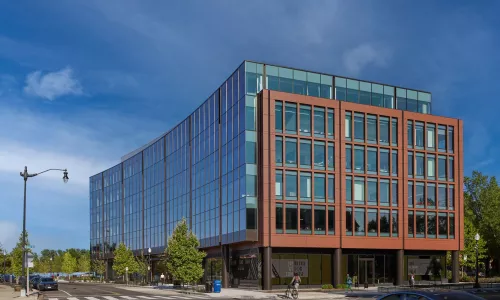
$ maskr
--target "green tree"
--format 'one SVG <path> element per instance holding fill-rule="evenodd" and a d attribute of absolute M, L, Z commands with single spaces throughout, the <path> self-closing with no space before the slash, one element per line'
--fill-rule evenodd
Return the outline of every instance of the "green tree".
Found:
<path fill-rule="evenodd" d="M 83 253 L 80 256 L 79 260 L 78 258 L 78 271 L 83 272 L 90 272 L 90 253 Z"/>
<path fill-rule="evenodd" d="M 21 233 L 18 241 L 14 249 L 12 250 L 11 255 L 11 270 L 13 274 L 17 277 L 21 276 L 22 274 L 22 269 L 23 253 L 22 249 L 23 241 L 23 234 Z M 27 231 L 26 234 L 26 244 L 29 244 L 28 235 Z"/>
<path fill-rule="evenodd" d="M 141 275 L 143 281 L 147 281 L 149 272 L 148 268 L 149 264 L 148 259 L 145 255 L 144 257 L 144 253 L 141 253 L 141 255 L 136 257 L 135 259 L 137 263 L 138 269 L 137 268 L 137 273 Z"/>
<path fill-rule="evenodd" d="M 476 243 L 475 236 L 479 231 L 473 223 L 473 217 L 471 216 L 472 212 L 466 208 L 464 214 L 465 215 L 464 222 L 464 249 L 461 253 L 461 261 L 462 265 L 471 268 L 475 268 L 476 256 Z M 483 261 L 488 258 L 488 251 L 485 239 L 481 239 L 477 242 L 478 250 L 478 254 L 479 262 Z M 464 256 L 467 256 L 467 260 L 464 260 Z"/>
<path fill-rule="evenodd" d="M 106 264 L 104 260 L 93 259 L 91 262 L 91 271 L 97 273 L 95 274 L 102 275 L 105 273 Z M 101 276 L 101 280 L 102 280 L 102 276 Z"/>
<path fill-rule="evenodd" d="M 202 263 L 203 259 L 206 255 L 206 253 L 199 250 L 199 242 L 196 236 L 189 230 L 185 219 L 184 219 L 178 223 L 172 235 L 168 240 L 167 249 L 165 250 L 167 267 L 174 278 L 184 283 L 196 283 L 203 275 L 203 270 Z"/>
<path fill-rule="evenodd" d="M 495 177 L 486 176 L 475 170 L 471 177 L 464 177 L 464 201 L 465 211 L 469 210 L 467 217 L 478 232 L 481 238 L 486 244 L 488 259 L 491 257 L 498 262 L 500 261 L 500 218 L 497 217 L 500 210 L 500 188 Z"/>
<path fill-rule="evenodd" d="M 74 257 L 68 252 L 66 252 L 63 257 L 62 270 L 62 272 L 69 274 L 76 272 L 78 269 L 77 261 L 75 257 Z"/>
<path fill-rule="evenodd" d="M 114 252 L 113 270 L 115 271 L 117 275 L 121 276 L 126 274 L 126 269 L 128 266 L 128 274 L 133 273 L 138 271 L 139 267 L 137 262 L 134 257 L 132 250 L 127 248 L 124 243 L 120 243 L 118 247 Z"/>

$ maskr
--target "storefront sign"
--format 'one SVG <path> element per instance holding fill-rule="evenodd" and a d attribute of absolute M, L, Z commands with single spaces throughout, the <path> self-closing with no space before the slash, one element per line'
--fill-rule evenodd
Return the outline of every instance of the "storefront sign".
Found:
<path fill-rule="evenodd" d="M 280 277 L 282 278 L 287 277 L 293 277 L 294 273 L 298 273 L 299 276 L 304 277 L 308 277 L 308 259 L 272 259 L 273 267 L 273 278 Z"/>

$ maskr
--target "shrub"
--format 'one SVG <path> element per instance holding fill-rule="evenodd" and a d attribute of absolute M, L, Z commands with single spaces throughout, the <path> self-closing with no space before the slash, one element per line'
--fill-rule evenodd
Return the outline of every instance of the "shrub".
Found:
<path fill-rule="evenodd" d="M 320 288 L 325 289 L 333 289 L 333 285 L 331 284 L 325 284 Z"/>
<path fill-rule="evenodd" d="M 347 288 L 347 285 L 345 284 L 340 284 L 335 287 L 338 289 L 343 289 Z"/>

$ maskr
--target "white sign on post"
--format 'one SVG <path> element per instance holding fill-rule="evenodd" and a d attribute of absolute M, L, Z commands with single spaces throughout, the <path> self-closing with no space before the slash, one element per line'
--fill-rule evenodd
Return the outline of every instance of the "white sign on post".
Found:
<path fill-rule="evenodd" d="M 31 254 L 27 254 L 27 259 L 25 265 L 25 267 L 29 268 L 33 268 L 34 267 L 33 260 L 33 255 Z"/>

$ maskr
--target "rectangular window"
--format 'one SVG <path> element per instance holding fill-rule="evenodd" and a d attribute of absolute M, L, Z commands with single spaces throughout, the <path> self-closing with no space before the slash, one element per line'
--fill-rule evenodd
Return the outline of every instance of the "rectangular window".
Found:
<path fill-rule="evenodd" d="M 312 206 L 310 205 L 300 205 L 300 234 L 311 234 L 312 232 Z"/>
<path fill-rule="evenodd" d="M 398 152 L 397 150 L 393 150 L 391 151 L 392 155 L 391 167 L 392 176 L 397 176 L 398 174 Z"/>
<path fill-rule="evenodd" d="M 333 109 L 328 109 L 327 112 L 328 123 L 327 124 L 327 133 L 329 138 L 335 137 L 334 136 L 334 113 Z"/>
<path fill-rule="evenodd" d="M 367 222 L 368 230 L 367 228 L 368 234 L 368 236 L 378 236 L 378 213 L 377 209 L 368 209 L 367 213 L 368 217 Z"/>
<path fill-rule="evenodd" d="M 346 210 L 346 236 L 352 236 L 353 234 L 353 214 L 352 207 L 347 207 Z"/>
<path fill-rule="evenodd" d="M 380 236 L 382 237 L 386 237 L 390 236 L 390 223 L 391 217 L 390 212 L 389 210 L 381 209 L 380 212 L 380 221 L 379 219 L 380 227 Z"/>
<path fill-rule="evenodd" d="M 285 165 L 289 167 L 297 167 L 297 139 L 291 138 L 286 138 L 285 141 L 285 156 L 286 162 L 285 160 Z"/>
<path fill-rule="evenodd" d="M 380 151 L 380 174 L 383 175 L 389 175 L 390 165 L 389 151 L 390 150 L 381 148 Z"/>
<path fill-rule="evenodd" d="M 424 167 L 425 169 L 424 154 L 422 153 L 418 153 L 417 151 L 416 156 L 416 177 L 419 178 L 423 178 L 424 176 Z"/>
<path fill-rule="evenodd" d="M 283 103 L 279 101 L 276 101 L 275 104 L 275 128 L 277 132 L 283 132 Z"/>
<path fill-rule="evenodd" d="M 283 233 L 283 204 L 279 203 L 276 203 L 276 223 L 275 221 L 276 229 L 276 233 Z"/>
<path fill-rule="evenodd" d="M 413 182 L 408 182 L 408 207 L 413 207 L 414 203 L 414 187 Z"/>
<path fill-rule="evenodd" d="M 438 205 L 439 209 L 446 209 L 447 207 L 447 203 L 446 192 L 447 188 L 445 184 L 439 184 L 438 187 Z"/>
<path fill-rule="evenodd" d="M 368 143 L 376 144 L 377 142 L 377 116 L 372 115 L 368 115 L 367 118 L 367 139 Z"/>
<path fill-rule="evenodd" d="M 431 209 L 435 209 L 436 205 L 436 187 L 434 183 L 427 183 L 427 208 Z"/>
<path fill-rule="evenodd" d="M 438 127 L 438 151 L 441 152 L 445 152 L 446 150 L 446 126 L 440 125 Z"/>
<path fill-rule="evenodd" d="M 425 198 L 424 194 L 425 190 L 425 186 L 424 183 L 420 182 L 417 182 L 416 187 L 416 207 L 419 208 L 424 208 L 425 206 Z"/>
<path fill-rule="evenodd" d="M 328 175 L 328 202 L 330 203 L 334 203 L 335 184 L 335 180 L 333 175 Z"/>
<path fill-rule="evenodd" d="M 346 176 L 346 203 L 351 204 L 352 202 L 352 176 Z"/>
<path fill-rule="evenodd" d="M 392 213 L 392 236 L 394 237 L 398 237 L 398 212 L 397 210 L 393 210 Z"/>
<path fill-rule="evenodd" d="M 391 121 L 391 142 L 392 146 L 397 146 L 398 142 L 398 119 L 394 118 L 392 118 Z"/>
<path fill-rule="evenodd" d="M 378 184 L 377 179 L 372 178 L 368 178 L 368 205 L 372 205 L 376 206 L 378 202 L 377 200 L 378 192 Z"/>
<path fill-rule="evenodd" d="M 283 174 L 281 170 L 276 170 L 275 179 L 276 179 L 275 186 L 275 193 L 276 199 L 282 199 L 283 195 Z"/>
<path fill-rule="evenodd" d="M 276 151 L 275 152 L 275 162 L 277 166 L 282 166 L 283 162 L 283 141 L 282 137 L 278 136 L 277 135 L 275 142 Z"/>
<path fill-rule="evenodd" d="M 364 82 L 360 82 L 360 93 L 359 102 L 360 104 L 371 105 L 371 83 Z"/>
<path fill-rule="evenodd" d="M 438 233 L 439 238 L 443 238 L 444 239 L 448 238 L 448 225 L 447 214 L 445 213 L 438 213 Z"/>
<path fill-rule="evenodd" d="M 454 209 L 455 197 L 454 199 L 455 194 L 454 189 L 454 185 L 450 185 L 448 189 L 448 207 L 451 211 L 452 210 Z"/>
<path fill-rule="evenodd" d="M 427 124 L 427 133 L 426 137 L 427 139 L 426 148 L 431 150 L 435 149 L 435 124 Z"/>
<path fill-rule="evenodd" d="M 300 142 L 300 168 L 305 168 L 310 169 L 311 167 L 311 141 L 309 140 L 301 139 Z"/>
<path fill-rule="evenodd" d="M 315 173 L 314 176 L 314 201 L 317 202 L 325 202 L 325 192 L 326 188 L 325 179 L 325 174 L 319 173 Z"/>
<path fill-rule="evenodd" d="M 334 152 L 335 154 L 334 148 L 334 144 L 329 142 L 328 145 L 328 169 L 330 170 L 334 170 L 334 165 L 335 157 Z"/>
<path fill-rule="evenodd" d="M 435 172 L 435 155 L 433 155 L 427 154 L 427 179 L 429 179 L 434 180 L 436 175 Z"/>
<path fill-rule="evenodd" d="M 352 149 L 351 145 L 347 145 L 345 146 L 346 150 L 346 172 L 352 172 Z"/>
<path fill-rule="evenodd" d="M 367 173 L 372 174 L 377 174 L 377 163 L 378 157 L 377 152 L 377 148 L 368 147 L 367 150 L 368 150 L 367 155 Z"/>
<path fill-rule="evenodd" d="M 414 215 L 413 211 L 408 211 L 408 236 L 410 237 L 414 237 L 415 231 L 414 219 Z"/>
<path fill-rule="evenodd" d="M 285 214 L 286 222 L 286 233 L 291 234 L 297 234 L 298 232 L 298 213 L 297 208 L 298 210 L 298 205 L 296 204 L 286 204 L 286 210 Z"/>
<path fill-rule="evenodd" d="M 300 124 L 299 129 L 300 135 L 311 136 L 311 106 L 305 105 L 300 105 Z"/>
<path fill-rule="evenodd" d="M 359 82 L 355 80 L 353 80 L 347 79 L 347 99 L 346 99 L 348 102 L 359 103 L 359 98 L 358 100 L 359 94 Z"/>
<path fill-rule="evenodd" d="M 297 133 L 297 104 L 287 103 L 285 105 L 285 129 L 286 133 L 295 134 Z"/>
<path fill-rule="evenodd" d="M 453 157 L 449 157 L 448 160 L 448 180 L 450 181 L 454 181 L 454 161 Z"/>
<path fill-rule="evenodd" d="M 358 173 L 364 173 L 365 155 L 364 147 L 360 146 L 355 146 L 354 153 L 354 162 L 355 172 Z"/>
<path fill-rule="evenodd" d="M 366 230 L 365 219 L 365 209 L 363 208 L 355 208 L 355 232 L 356 236 L 364 236 L 366 235 L 365 230 Z"/>
<path fill-rule="evenodd" d="M 413 177 L 414 171 L 414 153 L 412 152 L 408 152 L 408 175 L 411 179 Z"/>
<path fill-rule="evenodd" d="M 446 166 L 447 168 L 446 156 L 438 156 L 438 176 L 439 180 L 446 180 Z"/>
<path fill-rule="evenodd" d="M 285 181 L 286 187 L 286 192 L 285 196 L 287 200 L 297 200 L 297 172 L 291 171 L 286 171 L 285 179 L 287 180 Z"/>
<path fill-rule="evenodd" d="M 413 148 L 414 143 L 413 138 L 413 134 L 414 132 L 413 127 L 413 123 L 412 121 L 408 121 L 407 124 L 407 130 L 408 146 L 409 148 Z"/>
<path fill-rule="evenodd" d="M 365 138 L 365 127 L 364 115 L 362 114 L 355 113 L 354 120 L 354 138 L 356 141 L 363 142 Z"/>
<path fill-rule="evenodd" d="M 398 181 L 393 179 L 392 182 L 392 205 L 393 207 L 397 207 L 398 205 Z"/>
<path fill-rule="evenodd" d="M 325 137 L 325 109 L 316 107 L 314 109 L 314 136 L 317 137 Z"/>
<path fill-rule="evenodd" d="M 314 167 L 315 169 L 324 170 L 325 168 L 325 157 L 326 159 L 325 150 L 325 143 L 323 142 L 314 142 Z"/>
<path fill-rule="evenodd" d="M 437 235 L 436 228 L 436 213 L 434 212 L 427 212 L 427 238 L 436 238 L 436 233 Z"/>
<path fill-rule="evenodd" d="M 325 206 L 319 206 L 317 204 L 314 208 L 314 233 L 317 234 L 325 234 L 326 232 L 326 213 Z"/>
<path fill-rule="evenodd" d="M 379 140 L 382 145 L 388 145 L 389 143 L 389 133 L 390 129 L 389 124 L 389 118 L 385 117 L 380 117 L 379 123 L 380 125 L 380 129 L 379 136 L 380 134 Z"/>
<path fill-rule="evenodd" d="M 454 128 L 453 126 L 449 126 L 448 129 L 448 138 L 447 142 L 448 146 L 448 151 L 449 153 L 453 153 L 454 151 Z"/>
<path fill-rule="evenodd" d="M 390 186 L 389 180 L 385 179 L 380 179 L 380 205 L 383 206 L 389 206 L 390 204 L 389 194 L 390 194 L 389 190 Z"/>
<path fill-rule="evenodd" d="M 416 122 L 415 125 L 415 146 L 420 149 L 423 149 L 424 145 L 424 123 L 418 122 Z"/>
<path fill-rule="evenodd" d="M 454 213 L 450 213 L 449 216 L 449 222 L 448 220 L 449 226 L 449 238 L 454 239 L 455 237 L 454 232 L 455 234 L 455 215 Z"/>
<path fill-rule="evenodd" d="M 328 234 L 330 235 L 334 235 L 335 233 L 335 212 L 334 207 L 328 207 Z M 351 233 L 352 231 L 352 221 L 351 223 Z"/>
<path fill-rule="evenodd" d="M 365 205 L 365 182 L 363 177 L 355 177 L 354 192 L 354 198 L 355 204 Z"/>
<path fill-rule="evenodd" d="M 350 112 L 346 112 L 345 117 L 345 136 L 346 140 L 351 140 L 352 136 L 352 115 Z"/>
<path fill-rule="evenodd" d="M 416 237 L 419 238 L 425 238 L 426 228 L 425 212 L 417 211 L 416 214 Z"/>
<path fill-rule="evenodd" d="M 312 193 L 312 178 L 311 173 L 301 172 L 300 173 L 300 200 L 303 201 L 311 201 Z"/>

